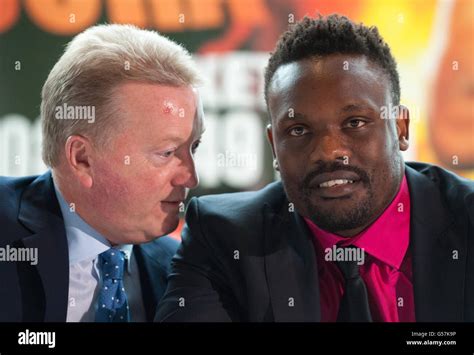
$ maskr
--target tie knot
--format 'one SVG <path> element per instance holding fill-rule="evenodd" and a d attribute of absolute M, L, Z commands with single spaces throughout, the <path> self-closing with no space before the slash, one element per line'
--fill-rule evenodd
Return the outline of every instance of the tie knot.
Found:
<path fill-rule="evenodd" d="M 344 247 L 344 260 L 337 261 L 337 264 L 344 277 L 346 280 L 358 278 L 360 276 L 359 267 L 361 262 L 359 256 L 362 251 L 363 254 L 363 250 L 356 247 L 350 246 L 352 247 Z"/>
<path fill-rule="evenodd" d="M 104 252 L 99 255 L 99 259 L 100 267 L 102 271 L 103 278 L 106 279 L 121 280 L 123 277 L 124 263 L 125 261 L 124 254 L 122 251 L 112 248 L 111 248 Z"/>

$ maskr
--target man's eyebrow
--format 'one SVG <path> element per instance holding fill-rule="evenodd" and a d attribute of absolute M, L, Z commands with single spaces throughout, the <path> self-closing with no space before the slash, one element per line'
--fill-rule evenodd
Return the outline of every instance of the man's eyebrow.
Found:
<path fill-rule="evenodd" d="M 369 111 L 373 113 L 378 114 L 379 110 L 376 107 L 369 104 L 360 104 L 352 103 L 354 104 L 349 104 L 343 107 L 340 112 L 345 114 L 349 113 L 358 112 Z M 277 117 L 277 122 L 281 122 L 281 123 L 290 121 L 295 120 L 307 120 L 308 116 L 304 114 L 299 112 L 295 112 L 290 108 L 285 112 L 287 113 L 281 115 L 281 116 Z"/>
<path fill-rule="evenodd" d="M 378 113 L 378 112 L 377 108 L 371 105 L 365 104 L 349 104 L 345 106 L 339 111 L 342 113 L 348 113 L 364 111 L 370 111 L 374 113 Z"/>
<path fill-rule="evenodd" d="M 277 121 L 283 122 L 297 120 L 306 120 L 308 116 L 302 113 L 291 111 L 292 110 L 291 108 L 287 110 L 286 114 L 279 116 Z"/>
<path fill-rule="evenodd" d="M 161 142 L 182 143 L 183 139 L 181 137 L 175 136 L 169 136 L 161 140 Z"/>

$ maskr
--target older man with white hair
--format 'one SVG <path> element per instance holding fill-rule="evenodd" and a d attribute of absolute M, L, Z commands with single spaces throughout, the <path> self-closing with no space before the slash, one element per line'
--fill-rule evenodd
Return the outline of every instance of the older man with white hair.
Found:
<path fill-rule="evenodd" d="M 100 25 L 88 29 L 74 38 L 48 76 L 42 91 L 41 115 L 43 131 L 43 159 L 50 169 L 45 175 L 20 178 L 0 177 L 0 249 L 10 254 L 9 262 L 0 262 L 0 321 L 119 322 L 152 320 L 159 300 L 165 289 L 169 264 L 178 243 L 165 235 L 178 227 L 179 211 L 189 189 L 199 184 L 193 158 L 203 130 L 202 111 L 197 88 L 200 82 L 200 76 L 189 54 L 183 47 L 156 33 L 127 25 Z M 37 251 L 35 263 L 26 259 Z"/>

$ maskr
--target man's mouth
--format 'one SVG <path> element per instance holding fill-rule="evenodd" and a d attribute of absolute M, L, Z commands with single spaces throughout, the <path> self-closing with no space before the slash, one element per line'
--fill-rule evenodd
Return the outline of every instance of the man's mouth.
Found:
<path fill-rule="evenodd" d="M 330 199 L 347 198 L 357 190 L 363 187 L 361 178 L 355 172 L 343 170 L 339 170 L 328 173 L 322 173 L 318 175 L 313 179 L 311 184 L 312 188 L 312 193 L 325 200 Z"/>
<path fill-rule="evenodd" d="M 180 208 L 181 204 L 185 203 L 184 202 L 184 200 L 165 200 L 167 201 L 162 201 L 162 204 L 165 206 L 169 207 L 173 209 L 177 209 Z"/>
<path fill-rule="evenodd" d="M 325 200 L 345 198 L 348 198 L 358 190 L 363 188 L 363 185 L 360 180 L 356 181 L 340 179 L 332 180 L 320 184 L 317 188 L 313 190 L 314 194 L 321 198 Z"/>
<path fill-rule="evenodd" d="M 342 179 L 335 179 L 337 180 L 332 180 L 326 181 L 318 185 L 320 186 L 317 187 L 321 188 L 332 187 L 338 185 L 353 184 L 354 182 L 354 180 Z"/>

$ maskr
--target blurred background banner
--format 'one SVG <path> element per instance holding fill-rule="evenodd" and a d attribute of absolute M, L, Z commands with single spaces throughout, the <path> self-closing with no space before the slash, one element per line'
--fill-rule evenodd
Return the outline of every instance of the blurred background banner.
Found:
<path fill-rule="evenodd" d="M 474 178 L 474 0 L 261 0 L 0 0 L 0 175 L 22 176 L 41 173 L 46 170 L 41 159 L 41 132 L 39 120 L 40 92 L 49 72 L 73 36 L 90 26 L 100 23 L 128 23 L 157 31 L 182 44 L 192 52 L 208 83 L 202 88 L 207 129 L 196 157 L 201 184 L 192 195 L 258 189 L 276 178 L 272 165 L 271 153 L 264 132 L 268 119 L 263 97 L 263 71 L 269 56 L 280 34 L 305 15 L 340 13 L 367 25 L 375 25 L 389 44 L 398 63 L 402 89 L 402 101 L 411 111 L 410 149 L 405 155 L 406 160 L 417 160 L 437 164 L 466 177 Z"/>

